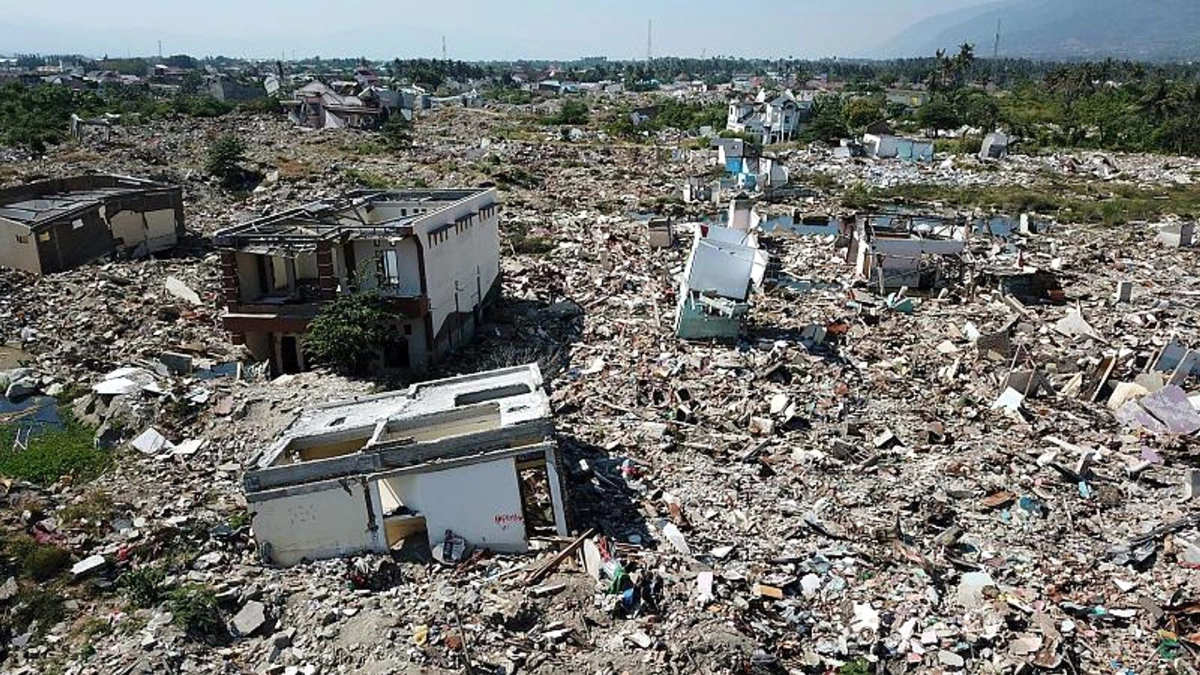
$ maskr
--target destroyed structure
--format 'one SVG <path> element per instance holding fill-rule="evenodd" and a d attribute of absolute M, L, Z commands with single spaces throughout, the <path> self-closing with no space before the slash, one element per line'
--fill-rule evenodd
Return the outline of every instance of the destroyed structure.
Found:
<path fill-rule="evenodd" d="M 300 340 L 324 303 L 358 290 L 376 290 L 396 312 L 396 337 L 381 352 L 376 367 L 386 370 L 420 370 L 429 367 L 452 350 L 471 340 L 486 308 L 496 300 L 500 290 L 497 202 L 495 189 L 412 189 L 391 191 L 364 191 L 313 203 L 219 231 L 214 238 L 222 253 L 226 313 L 223 320 L 235 343 L 245 345 L 258 360 L 268 360 L 274 373 L 294 373 L 308 368 Z"/>
<path fill-rule="evenodd" d="M 261 556 L 279 566 L 366 551 L 385 552 L 402 546 L 409 537 L 425 531 L 434 554 L 458 561 L 466 545 L 507 553 L 525 552 L 531 528 L 568 535 L 564 495 L 550 405 L 536 364 L 417 384 L 408 390 L 322 406 L 306 411 L 257 461 L 243 481 Z M 530 490 L 532 473 L 546 486 L 540 505 Z"/>
<path fill-rule="evenodd" d="M 799 101 L 791 91 L 770 97 L 765 91 L 761 91 L 753 100 L 737 100 L 730 102 L 727 119 L 727 129 L 736 133 L 745 134 L 763 145 L 768 145 L 790 141 L 796 138 L 801 129 L 802 118 L 811 110 L 811 101 Z"/>
<path fill-rule="evenodd" d="M 935 145 L 932 140 L 924 139 L 916 139 L 894 135 L 888 131 L 878 133 L 868 133 L 863 136 L 862 145 L 867 155 L 877 159 L 899 159 L 909 161 L 932 161 L 934 157 Z"/>
<path fill-rule="evenodd" d="M 714 339 L 726 341 L 736 340 L 750 308 L 748 301 L 750 294 L 761 285 L 766 272 L 769 255 L 758 248 L 757 234 L 743 230 L 709 225 L 696 225 L 691 252 L 682 279 L 676 322 L 676 333 L 681 339 L 694 340 Z"/>
<path fill-rule="evenodd" d="M 854 265 L 859 277 L 866 280 L 869 286 L 882 289 L 909 288 L 932 288 L 950 279 L 962 281 L 964 257 L 971 227 L 956 219 L 908 214 L 861 214 L 839 225 L 846 246 L 846 260 Z"/>
<path fill-rule="evenodd" d="M 113 254 L 147 255 L 174 247 L 184 232 L 182 190 L 178 187 L 135 178 L 110 175 L 86 175 L 26 184 L 0 190 L 0 265 L 40 274 L 65 271 Z"/>
<path fill-rule="evenodd" d="M 357 83 L 345 83 L 336 89 L 319 81 L 313 81 L 296 90 L 293 99 L 280 101 L 293 124 L 316 129 L 335 128 L 377 129 L 393 114 L 403 114 L 409 120 L 412 116 L 412 107 L 404 105 L 408 99 L 400 92 L 371 85 L 364 86 Z"/>

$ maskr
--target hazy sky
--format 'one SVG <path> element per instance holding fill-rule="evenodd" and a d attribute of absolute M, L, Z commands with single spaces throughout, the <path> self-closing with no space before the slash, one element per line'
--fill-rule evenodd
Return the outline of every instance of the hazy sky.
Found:
<path fill-rule="evenodd" d="M 165 0 L 0 0 L 0 52 L 81 52 L 91 55 L 156 54 L 160 38 L 165 53 L 259 57 L 295 56 L 439 57 L 444 34 L 450 58 L 469 60 L 532 58 L 566 59 L 593 54 L 625 59 L 646 56 L 647 20 L 653 20 L 654 55 L 722 55 L 802 58 L 865 54 L 918 19 L 995 0 L 797 0 L 740 4 L 707 0 L 450 0 L 446 2 L 418 2 L 411 0 Z"/>

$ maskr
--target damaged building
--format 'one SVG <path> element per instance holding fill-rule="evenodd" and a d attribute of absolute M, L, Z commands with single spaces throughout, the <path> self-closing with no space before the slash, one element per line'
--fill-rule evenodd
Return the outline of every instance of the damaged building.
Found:
<path fill-rule="evenodd" d="M 145 255 L 173 248 L 184 233 L 182 188 L 137 178 L 109 175 L 86 175 L 26 184 L 0 190 L 0 265 L 40 274 L 65 271 L 111 255 Z"/>
<path fill-rule="evenodd" d="M 453 559 L 467 546 L 508 553 L 525 552 L 532 534 L 569 534 L 562 477 L 549 401 L 538 366 L 534 364 L 413 385 L 409 390 L 325 405 L 305 411 L 271 447 L 262 452 L 243 481 L 256 541 L 264 558 L 282 566 L 367 551 L 386 552 L 421 534 L 436 555 L 447 549 Z"/>
<path fill-rule="evenodd" d="M 400 92 L 373 86 L 362 86 L 351 81 L 336 88 L 318 81 L 313 81 L 296 90 L 292 99 L 280 101 L 293 124 L 316 129 L 337 128 L 376 129 L 382 126 L 391 114 L 402 114 L 408 119 L 412 119 L 412 107 L 406 107 L 407 98 Z"/>
<path fill-rule="evenodd" d="M 690 340 L 718 339 L 728 341 L 738 339 L 743 321 L 749 311 L 749 298 L 753 290 L 761 286 L 768 264 L 768 253 L 759 249 L 756 233 L 710 225 L 697 225 L 691 250 L 683 276 L 677 310 L 676 333 L 679 338 Z"/>
<path fill-rule="evenodd" d="M 842 240 L 846 247 L 846 260 L 855 266 L 857 274 L 872 287 L 891 289 L 903 287 L 929 289 L 951 279 L 961 282 L 964 274 L 964 260 L 971 227 L 959 219 L 907 214 L 859 214 L 839 224 Z"/>
<path fill-rule="evenodd" d="M 226 329 L 257 358 L 269 362 L 274 373 L 293 373 L 309 368 L 300 341 L 323 304 L 356 290 L 376 290 L 396 313 L 395 339 L 382 349 L 375 367 L 382 370 L 422 370 L 432 365 L 454 349 L 471 340 L 486 310 L 500 293 L 498 207 L 495 189 L 474 189 L 416 189 L 389 191 L 358 191 L 339 198 L 320 201 L 219 231 L 214 240 L 222 252 Z"/>

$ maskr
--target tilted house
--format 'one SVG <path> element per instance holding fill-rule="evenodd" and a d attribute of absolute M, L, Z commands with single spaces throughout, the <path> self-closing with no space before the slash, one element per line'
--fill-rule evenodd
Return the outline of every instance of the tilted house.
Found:
<path fill-rule="evenodd" d="M 85 175 L 21 185 L 0 190 L 0 265 L 40 274 L 65 271 L 113 254 L 140 255 L 160 252 L 175 246 L 184 232 L 183 194 L 179 187 L 136 178 L 110 175 Z"/>
<path fill-rule="evenodd" d="M 378 368 L 393 370 L 423 370 L 472 338 L 485 310 L 500 294 L 498 207 L 496 190 L 490 188 L 359 191 L 275 214 L 216 232 L 215 243 L 221 249 L 226 310 L 223 320 L 235 343 L 244 344 L 256 358 L 269 361 L 275 373 L 297 372 L 308 368 L 301 339 L 323 304 L 347 293 L 365 289 L 378 291 L 396 314 L 395 337 L 379 354 Z"/>
<path fill-rule="evenodd" d="M 384 552 L 403 546 L 407 539 L 422 533 L 434 551 L 449 540 L 463 540 L 472 546 L 500 552 L 524 552 L 530 535 L 537 532 L 568 534 L 564 489 L 549 402 L 537 364 L 533 364 L 413 385 L 409 390 L 325 405 L 305 411 L 270 448 L 261 453 L 243 481 L 255 538 L 262 557 L 281 566 L 367 551 Z"/>

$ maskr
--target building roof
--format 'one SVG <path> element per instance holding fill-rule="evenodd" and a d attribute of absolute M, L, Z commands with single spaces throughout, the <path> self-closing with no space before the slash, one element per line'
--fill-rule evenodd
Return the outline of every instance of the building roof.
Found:
<path fill-rule="evenodd" d="M 0 217 L 26 225 L 33 229 L 97 206 L 114 198 L 179 188 L 170 185 L 137 178 L 111 175 L 87 175 L 69 178 L 31 183 L 0 190 Z"/>
<path fill-rule="evenodd" d="M 315 249 L 316 242 L 347 237 L 391 237 L 412 235 L 412 222 L 444 210 L 464 200 L 486 192 L 492 188 L 463 188 L 459 189 L 408 189 L 385 191 L 354 191 L 343 196 L 315 202 L 218 231 L 213 238 L 218 247 L 246 250 L 257 247 L 284 244 L 291 248 Z M 377 207 L 397 202 L 420 205 L 427 211 L 381 220 L 372 217 Z"/>
<path fill-rule="evenodd" d="M 406 390 L 328 404 L 305 410 L 257 462 L 257 469 L 267 469 L 280 464 L 293 442 L 335 434 L 352 436 L 355 431 L 372 439 L 358 452 L 371 452 L 376 446 L 402 444 L 405 436 L 417 437 L 417 442 L 435 440 L 426 434 L 418 433 L 418 429 L 435 429 L 438 438 L 475 433 L 482 430 L 464 421 L 478 418 L 476 413 L 487 412 L 491 420 L 487 428 L 504 428 L 551 417 L 551 410 L 539 366 L 535 363 L 416 384 Z M 452 417 L 457 424 L 448 425 Z"/>

